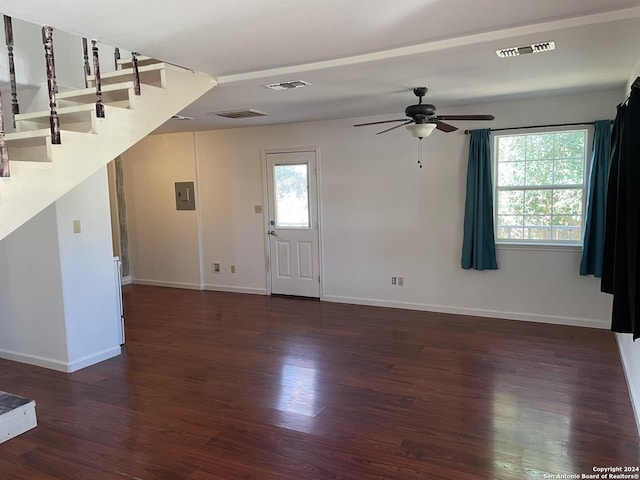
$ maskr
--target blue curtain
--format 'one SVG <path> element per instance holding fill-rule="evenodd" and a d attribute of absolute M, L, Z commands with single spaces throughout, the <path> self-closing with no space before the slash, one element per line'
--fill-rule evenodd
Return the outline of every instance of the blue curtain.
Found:
<path fill-rule="evenodd" d="M 585 218 L 586 222 L 580 270 L 580 275 L 592 274 L 596 277 L 602 277 L 604 242 L 605 206 L 609 168 L 609 162 L 611 143 L 611 120 L 602 120 L 595 122 L 587 205 Z"/>
<path fill-rule="evenodd" d="M 489 129 L 471 130 L 469 153 L 464 224 L 464 232 L 461 264 L 462 268 L 479 270 L 492 269 L 497 269 L 493 219 L 493 197 Z"/>

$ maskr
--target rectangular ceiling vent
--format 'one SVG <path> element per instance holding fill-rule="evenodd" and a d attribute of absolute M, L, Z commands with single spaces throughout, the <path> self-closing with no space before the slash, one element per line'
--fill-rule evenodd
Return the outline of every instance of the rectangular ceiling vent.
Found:
<path fill-rule="evenodd" d="M 274 90 L 285 90 L 304 87 L 305 86 L 312 85 L 308 82 L 300 80 L 294 81 L 282 82 L 264 85 L 268 88 Z"/>
<path fill-rule="evenodd" d="M 533 53 L 547 52 L 555 49 L 555 42 L 551 41 L 552 42 L 545 42 L 537 43 L 529 45 L 514 47 L 498 50 L 496 50 L 496 54 L 501 58 L 507 58 Z"/>
<path fill-rule="evenodd" d="M 208 115 L 218 116 L 226 118 L 235 119 L 249 118 L 253 117 L 266 116 L 270 114 L 253 109 L 245 109 L 243 110 L 238 110 L 218 112 L 209 112 Z"/>

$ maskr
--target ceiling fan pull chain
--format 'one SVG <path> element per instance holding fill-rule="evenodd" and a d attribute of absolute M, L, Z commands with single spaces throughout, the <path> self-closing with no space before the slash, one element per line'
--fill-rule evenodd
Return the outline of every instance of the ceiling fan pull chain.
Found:
<path fill-rule="evenodd" d="M 421 158 L 422 156 L 422 150 L 421 145 L 422 147 L 422 138 L 419 138 L 418 141 L 418 160 L 417 162 L 420 168 L 422 168 Z"/>

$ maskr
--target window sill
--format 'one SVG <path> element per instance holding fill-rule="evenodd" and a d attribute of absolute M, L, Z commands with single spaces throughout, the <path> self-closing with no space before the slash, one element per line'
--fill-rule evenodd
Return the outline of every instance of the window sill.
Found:
<path fill-rule="evenodd" d="M 549 251 L 578 252 L 582 252 L 582 246 L 573 244 L 557 244 L 549 243 L 551 244 L 535 243 L 496 243 L 496 250 L 511 250 L 534 251 Z"/>

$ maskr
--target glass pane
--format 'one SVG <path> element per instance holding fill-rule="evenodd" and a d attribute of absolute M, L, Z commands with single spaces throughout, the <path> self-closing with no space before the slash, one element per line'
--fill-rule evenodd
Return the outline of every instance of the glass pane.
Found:
<path fill-rule="evenodd" d="M 525 161 L 525 154 L 526 136 L 510 136 L 508 137 L 498 137 L 498 157 L 500 162 Z"/>
<path fill-rule="evenodd" d="M 526 164 L 526 185 L 530 186 L 547 185 L 553 185 L 553 170 L 554 162 L 551 160 L 539 160 L 537 161 L 528 161 Z"/>
<path fill-rule="evenodd" d="M 555 167 L 554 183 L 560 185 L 578 185 L 583 183 L 583 171 L 584 161 L 581 159 L 569 159 L 565 160 L 557 160 Z"/>
<path fill-rule="evenodd" d="M 500 162 L 498 169 L 498 186 L 521 186 L 524 184 L 525 162 L 506 162 L 504 163 Z"/>
<path fill-rule="evenodd" d="M 310 224 L 309 216 L 308 193 L 308 168 L 307 164 L 289 164 L 287 165 L 274 165 L 274 172 L 275 203 L 276 217 L 276 227 L 286 227 L 309 228 Z"/>
<path fill-rule="evenodd" d="M 585 131 L 577 131 L 575 132 L 564 132 L 556 134 L 557 158 L 578 158 L 582 159 L 584 157 L 585 145 Z"/>
<path fill-rule="evenodd" d="M 552 198 L 552 192 L 549 190 L 530 190 L 525 192 L 525 204 L 524 213 L 528 215 L 550 215 L 552 212 L 551 204 Z"/>
<path fill-rule="evenodd" d="M 526 135 L 526 159 L 529 160 L 553 159 L 555 151 L 555 139 L 553 133 L 548 134 Z"/>
<path fill-rule="evenodd" d="M 525 238 L 536 240 L 551 240 L 551 227 L 531 227 L 526 229 L 527 237 Z"/>
<path fill-rule="evenodd" d="M 498 215 L 506 215 L 521 214 L 523 213 L 524 197 L 524 191 L 500 191 L 498 194 Z"/>
<path fill-rule="evenodd" d="M 581 216 L 582 212 L 582 190 L 578 189 L 565 189 L 561 190 L 553 190 L 553 213 L 556 215 L 572 215 Z"/>
<path fill-rule="evenodd" d="M 511 227 L 518 226 L 518 227 L 523 225 L 523 217 L 516 215 L 498 215 L 497 222 L 498 226 L 503 227 Z"/>

